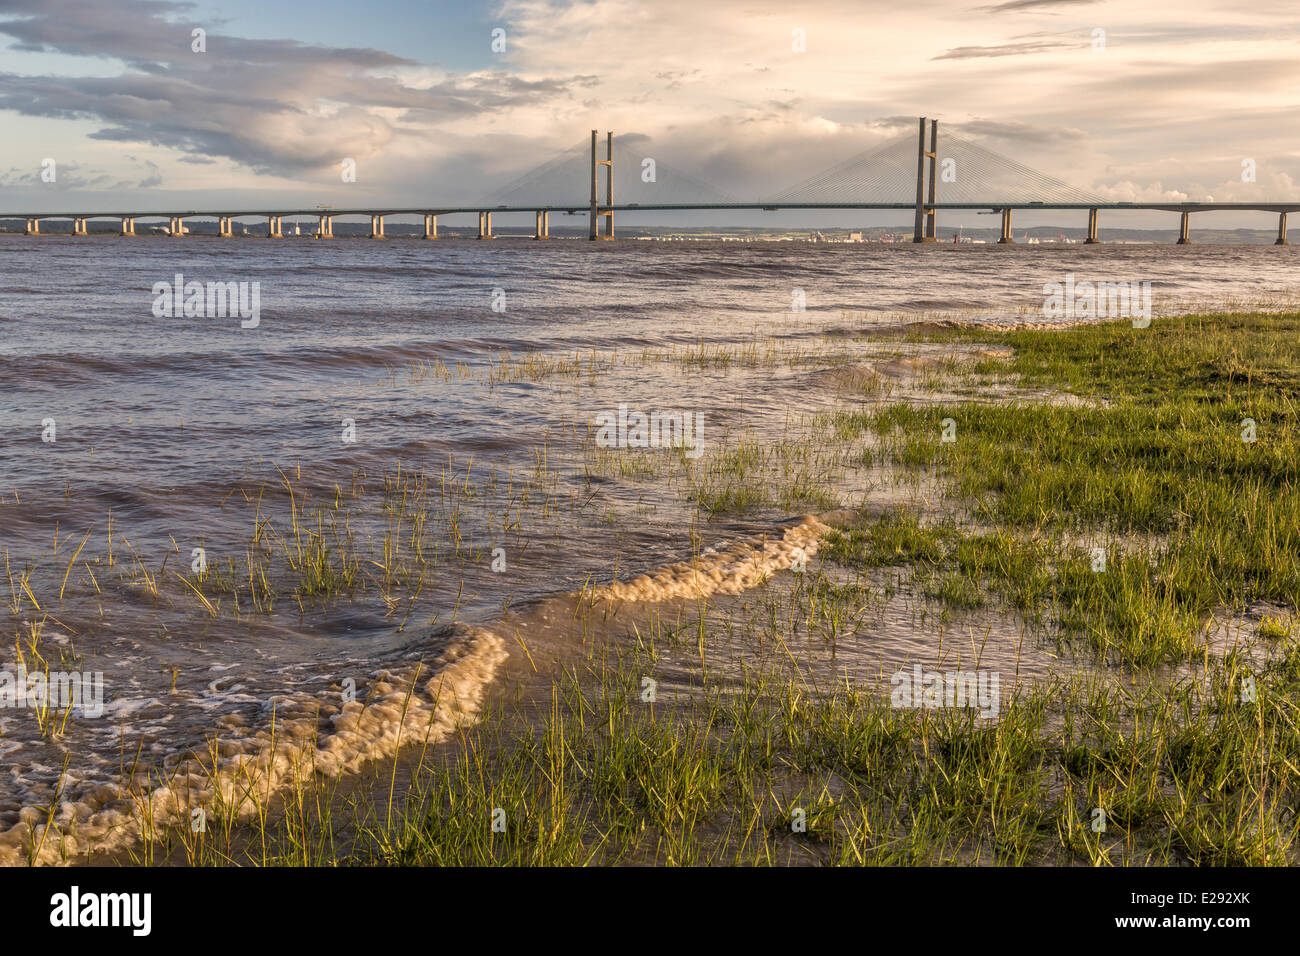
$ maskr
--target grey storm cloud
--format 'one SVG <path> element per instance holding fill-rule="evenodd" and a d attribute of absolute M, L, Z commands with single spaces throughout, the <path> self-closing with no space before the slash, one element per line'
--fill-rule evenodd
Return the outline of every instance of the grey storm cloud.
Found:
<path fill-rule="evenodd" d="M 123 0 L 110 4 L 86 3 L 82 0 L 0 0 L 0 12 L 15 19 L 0 20 L 0 31 L 14 37 L 16 49 L 40 52 L 52 51 L 72 55 L 116 58 L 149 71 L 163 71 L 165 64 L 174 64 L 191 55 L 191 30 L 196 27 L 207 29 L 212 24 L 183 19 L 196 5 L 165 0 Z M 277 59 L 292 67 L 315 66 L 338 66 L 368 68 L 405 65 L 411 61 L 374 49 L 316 47 L 287 40 L 255 40 L 208 33 L 208 48 L 228 66 L 258 66 Z"/>
<path fill-rule="evenodd" d="M 30 116 L 95 120 L 105 125 L 92 135 L 100 140 L 147 143 L 176 149 L 204 160 L 222 156 L 264 172 L 289 173 L 336 164 L 341 154 L 366 155 L 410 131 L 404 124 L 478 115 L 495 110 L 542 102 L 594 83 L 593 76 L 530 80 L 504 73 L 486 73 L 447 79 L 428 88 L 415 88 L 377 72 L 421 65 L 379 50 L 314 46 L 291 40 L 254 40 L 207 32 L 205 53 L 191 50 L 191 4 L 151 0 L 125 0 L 112 6 L 62 0 L 0 0 L 0 34 L 10 36 L 16 49 L 112 59 L 127 64 L 123 73 L 114 77 L 32 76 L 0 72 L 0 107 Z M 378 114 L 379 109 L 401 110 L 396 121 Z"/>
<path fill-rule="evenodd" d="M 1070 8 L 1095 4 L 1100 0 L 1009 0 L 1007 2 L 976 8 L 982 12 L 1042 12 L 1065 8 Z"/>
<path fill-rule="evenodd" d="M 931 59 L 935 60 L 961 60 L 1037 54 L 1082 46 L 1085 42 L 1082 37 L 1070 39 L 1061 38 L 1032 40 L 987 46 L 965 46 L 953 48 Z"/>

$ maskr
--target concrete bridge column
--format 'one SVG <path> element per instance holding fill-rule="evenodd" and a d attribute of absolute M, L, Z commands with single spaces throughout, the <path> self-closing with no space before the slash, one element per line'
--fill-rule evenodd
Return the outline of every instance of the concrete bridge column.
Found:
<path fill-rule="evenodd" d="M 268 217 L 268 238 L 283 238 L 282 225 L 282 217 L 278 215 Z"/>
<path fill-rule="evenodd" d="M 614 238 L 612 187 L 613 168 L 612 145 L 612 131 L 607 131 L 606 159 L 602 160 L 597 159 L 597 131 L 592 129 L 590 176 L 591 180 L 589 240 L 594 241 Z M 606 185 L 604 207 L 600 205 L 598 197 L 598 173 L 601 166 L 606 167 Z M 607 230 L 602 234 L 599 223 L 602 216 L 605 220 Z"/>
<path fill-rule="evenodd" d="M 27 235 L 39 235 L 39 219 L 33 217 L 27 219 L 25 233 Z"/>
<path fill-rule="evenodd" d="M 174 216 L 169 218 L 170 225 L 169 230 L 171 237 L 179 237 L 183 234 L 184 226 L 182 217 Z"/>
<path fill-rule="evenodd" d="M 1190 244 L 1190 212 L 1185 211 L 1181 213 L 1180 228 L 1180 235 L 1177 244 Z"/>
<path fill-rule="evenodd" d="M 86 220 L 84 217 L 74 218 L 74 235 L 81 236 L 85 236 L 88 234 Z"/>
<path fill-rule="evenodd" d="M 135 236 L 134 217 L 126 216 L 121 217 L 121 236 Z"/>
<path fill-rule="evenodd" d="M 232 217 L 228 216 L 219 217 L 219 236 L 225 238 L 233 237 Z"/>
<path fill-rule="evenodd" d="M 317 238 L 332 238 L 332 217 L 321 213 L 318 217 L 318 223 Z"/>
<path fill-rule="evenodd" d="M 433 214 L 425 214 L 424 219 L 424 238 L 431 240 L 438 238 L 437 231 L 437 216 Z"/>
<path fill-rule="evenodd" d="M 1274 245 L 1288 245 L 1287 234 L 1287 212 L 1280 212 L 1279 217 L 1278 236 Z"/>
<path fill-rule="evenodd" d="M 930 146 L 927 151 L 925 142 L 927 118 L 921 117 L 919 123 L 918 160 L 915 208 L 915 217 L 913 241 L 917 243 L 933 242 L 937 239 L 935 212 L 934 208 L 936 188 L 937 140 L 937 120 L 930 121 Z M 925 202 L 926 168 L 927 158 L 929 162 L 929 202 Z"/>
<path fill-rule="evenodd" d="M 375 239 L 380 239 L 384 238 L 384 217 L 381 215 L 372 215 L 372 232 L 370 238 Z"/>
<path fill-rule="evenodd" d="M 1001 209 L 1001 235 L 998 241 L 1001 244 L 1014 244 L 1014 239 L 1012 233 L 1012 210 L 1008 208 Z"/>
<path fill-rule="evenodd" d="M 1099 210 L 1095 208 L 1089 211 L 1086 244 L 1095 244 L 1099 242 L 1098 233 Z"/>
<path fill-rule="evenodd" d="M 548 220 L 549 214 L 547 211 L 538 210 L 535 214 L 536 225 L 534 238 L 537 240 L 549 239 L 549 224 Z"/>
<path fill-rule="evenodd" d="M 490 239 L 494 238 L 492 233 L 491 212 L 479 212 L 479 239 Z"/>

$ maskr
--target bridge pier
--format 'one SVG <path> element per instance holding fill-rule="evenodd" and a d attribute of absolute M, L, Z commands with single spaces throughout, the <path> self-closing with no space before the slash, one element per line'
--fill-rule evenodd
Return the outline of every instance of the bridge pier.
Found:
<path fill-rule="evenodd" d="M 229 238 L 233 237 L 232 221 L 232 217 L 228 216 L 220 216 L 218 223 L 218 229 L 219 237 L 225 238 Z"/>
<path fill-rule="evenodd" d="M 1086 244 L 1095 244 L 1099 242 L 1098 233 L 1099 210 L 1095 208 L 1089 210 Z"/>
<path fill-rule="evenodd" d="M 172 237 L 179 237 L 183 235 L 184 228 L 183 221 L 183 217 L 173 216 L 169 218 L 169 235 Z"/>
<path fill-rule="evenodd" d="M 489 211 L 479 212 L 479 233 L 477 238 L 481 240 L 494 238 L 492 231 L 492 213 Z"/>
<path fill-rule="evenodd" d="M 998 244 L 1014 244 L 1014 240 L 1012 232 L 1012 210 L 1008 208 L 1001 209 L 1001 233 Z"/>
<path fill-rule="evenodd" d="M 318 220 L 317 238 L 333 238 L 332 229 L 332 216 L 319 213 Z"/>
<path fill-rule="evenodd" d="M 535 214 L 535 240 L 549 239 L 549 211 L 538 210 Z"/>
<path fill-rule="evenodd" d="M 282 217 L 279 215 L 273 215 L 268 217 L 268 238 L 283 238 L 282 227 Z"/>
<path fill-rule="evenodd" d="M 372 215 L 372 229 L 370 238 L 375 239 L 381 239 L 385 238 L 384 231 L 384 215 Z"/>
<path fill-rule="evenodd" d="M 1274 245 L 1288 245 L 1287 234 L 1287 212 L 1279 212 L 1279 218 L 1278 235 Z"/>
<path fill-rule="evenodd" d="M 1190 212 L 1184 211 L 1181 213 L 1180 226 L 1180 235 L 1177 244 L 1190 244 Z"/>
<path fill-rule="evenodd" d="M 25 234 L 30 236 L 39 235 L 39 219 L 30 216 L 26 221 Z"/>
<path fill-rule="evenodd" d="M 433 240 L 438 238 L 437 227 L 437 216 L 433 214 L 425 214 L 424 219 L 424 239 Z"/>
<path fill-rule="evenodd" d="M 88 235 L 86 221 L 85 217 L 76 217 L 73 222 L 74 228 L 74 236 L 84 236 Z"/>
<path fill-rule="evenodd" d="M 121 227 L 120 236 L 135 236 L 134 217 L 126 216 L 121 216 Z"/>

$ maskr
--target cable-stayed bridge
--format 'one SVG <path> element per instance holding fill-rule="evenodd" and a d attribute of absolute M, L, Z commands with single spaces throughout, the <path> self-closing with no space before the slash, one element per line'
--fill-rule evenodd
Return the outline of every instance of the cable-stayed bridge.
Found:
<path fill-rule="evenodd" d="M 185 219 L 217 219 L 219 236 L 234 236 L 234 220 L 265 219 L 267 237 L 284 237 L 283 219 L 317 218 L 316 238 L 332 238 L 334 218 L 369 216 L 371 238 L 384 238 L 384 219 L 389 216 L 424 216 L 424 238 L 436 239 L 438 216 L 478 214 L 478 238 L 493 239 L 492 214 L 530 212 L 535 216 L 534 239 L 548 239 L 550 213 L 588 216 L 588 239 L 614 239 L 614 217 L 617 212 L 692 210 L 911 210 L 914 215 L 914 242 L 935 242 L 937 213 L 948 209 L 1001 214 L 1001 243 L 1012 243 L 1012 215 L 1015 210 L 1079 210 L 1087 213 L 1087 243 L 1098 242 L 1101 210 L 1163 210 L 1180 214 L 1180 245 L 1190 242 L 1190 214 L 1211 211 L 1265 211 L 1279 214 L 1277 244 L 1287 245 L 1287 215 L 1300 210 L 1300 202 L 1111 202 L 964 138 L 946 133 L 940 141 L 937 121 L 920 118 L 917 134 L 900 135 L 762 199 L 744 200 L 607 135 L 602 139 L 597 132 L 488 196 L 460 205 L 365 208 L 264 209 L 32 213 L 0 213 L 0 218 L 25 218 L 28 235 L 38 235 L 43 220 L 73 220 L 73 235 L 88 235 L 88 219 L 121 219 L 120 236 L 135 235 L 135 220 L 166 219 L 170 236 L 186 235 Z"/>

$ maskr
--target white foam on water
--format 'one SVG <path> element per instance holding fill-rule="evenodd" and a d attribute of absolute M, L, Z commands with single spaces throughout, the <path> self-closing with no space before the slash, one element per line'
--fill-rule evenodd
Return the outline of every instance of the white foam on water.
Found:
<path fill-rule="evenodd" d="M 785 570 L 816 555 L 822 539 L 832 529 L 815 516 L 806 514 L 795 524 L 786 528 L 780 536 L 764 535 L 744 540 L 721 551 L 703 552 L 695 559 L 670 565 L 625 581 L 594 587 L 581 594 L 589 599 L 619 602 L 656 602 L 707 597 L 716 594 L 738 594 L 753 587 L 777 571 Z"/>
<path fill-rule="evenodd" d="M 186 825 L 194 807 L 213 813 L 224 807 L 237 819 L 251 819 L 277 791 L 316 772 L 330 778 L 359 770 L 367 761 L 393 755 L 402 744 L 439 741 L 478 715 L 485 690 L 506 657 L 503 641 L 487 629 L 461 626 L 453 643 L 430 662 L 426 649 L 410 651 L 393 668 L 374 671 L 367 699 L 332 706 L 309 694 L 280 695 L 267 705 L 275 717 L 250 735 L 214 739 L 212 756 L 194 757 L 174 768 L 153 786 L 95 785 L 76 789 L 75 797 L 61 801 L 47 827 L 48 808 L 29 805 L 20 810 L 19 821 L 0 834 L 0 865 L 54 864 L 95 851 L 110 851 L 135 844 L 146 827 Z M 321 716 L 328 718 L 329 731 L 321 732 Z"/>
<path fill-rule="evenodd" d="M 17 822 L 0 835 L 0 864 L 59 863 L 93 851 L 106 852 L 136 844 L 146 829 L 185 825 L 193 809 L 202 807 L 210 814 L 223 807 L 241 821 L 252 818 L 275 793 L 316 773 L 332 778 L 359 771 L 369 761 L 394 755 L 402 744 L 435 743 L 478 716 L 485 692 L 507 656 L 504 640 L 486 628 L 458 625 L 455 640 L 432 661 L 426 659 L 428 648 L 413 650 L 391 667 L 372 671 L 367 700 L 338 704 L 342 688 L 336 683 L 320 694 L 282 694 L 264 702 L 256 728 L 241 736 L 239 723 L 231 720 L 213 740 L 211 753 L 185 759 L 149 786 L 88 782 L 58 806 L 47 828 L 48 807 L 24 806 Z M 658 602 L 742 593 L 774 574 L 814 557 L 830 527 L 816 516 L 806 515 L 781 531 L 753 536 L 626 580 L 567 594 L 587 601 Z M 120 700 L 109 705 L 125 716 L 157 700 Z M 206 693 L 218 697 L 241 687 L 218 688 L 233 675 L 210 682 Z"/>

